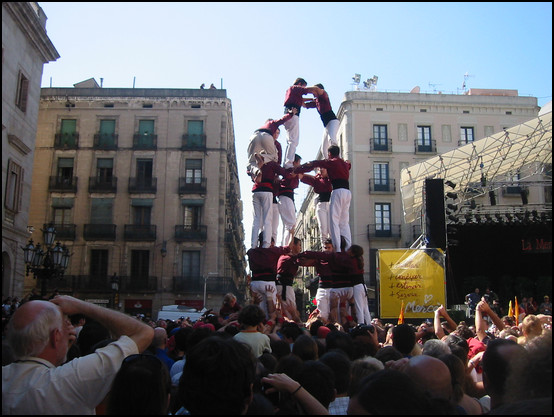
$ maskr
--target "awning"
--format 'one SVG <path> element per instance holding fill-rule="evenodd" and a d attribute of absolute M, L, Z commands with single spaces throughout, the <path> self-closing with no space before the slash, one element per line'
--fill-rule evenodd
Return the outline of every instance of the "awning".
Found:
<path fill-rule="evenodd" d="M 423 187 L 426 179 L 443 179 L 457 185 L 455 191 L 460 201 L 463 202 L 482 194 L 507 185 L 507 178 L 517 176 L 519 181 L 535 176 L 543 170 L 546 164 L 552 164 L 552 111 L 550 103 L 537 118 L 476 141 L 401 170 L 401 189 L 405 223 L 409 223 L 421 218 L 423 202 Z M 445 186 L 445 193 L 454 190 Z"/>

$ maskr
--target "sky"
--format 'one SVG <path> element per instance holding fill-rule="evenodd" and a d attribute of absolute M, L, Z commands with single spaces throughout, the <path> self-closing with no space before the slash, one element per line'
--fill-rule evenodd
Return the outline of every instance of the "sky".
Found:
<path fill-rule="evenodd" d="M 42 87 L 67 87 L 93 77 L 106 88 L 148 88 L 198 88 L 203 83 L 226 89 L 232 108 L 239 179 L 244 210 L 245 246 L 249 249 L 252 220 L 251 181 L 246 172 L 247 146 L 252 133 L 268 119 L 282 117 L 285 92 L 297 77 L 302 77 L 311 85 L 322 83 L 329 95 L 333 109 L 337 113 L 346 92 L 354 89 L 353 76 L 360 73 L 362 82 L 377 74 L 377 91 L 408 92 L 418 85 L 422 93 L 462 94 L 464 81 L 467 88 L 514 89 L 522 96 L 536 96 L 541 107 L 552 100 L 552 2 L 398 3 L 341 2 L 127 2 L 39 2 L 47 17 L 46 31 L 60 56 L 58 60 L 44 65 Z M 315 109 L 303 109 L 300 119 L 300 142 L 296 152 L 307 162 L 316 158 L 324 128 Z M 295 198 L 298 211 L 307 191 L 307 186 L 301 183 Z M 286 135 L 283 128 L 280 140 L 284 151 L 286 147 Z"/>

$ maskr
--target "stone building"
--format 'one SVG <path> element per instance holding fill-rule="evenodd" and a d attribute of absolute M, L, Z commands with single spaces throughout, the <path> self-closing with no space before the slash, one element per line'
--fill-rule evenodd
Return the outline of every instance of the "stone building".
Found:
<path fill-rule="evenodd" d="M 21 298 L 25 295 L 23 286 L 25 269 L 21 247 L 25 246 L 29 238 L 28 217 L 36 133 L 39 107 L 40 87 L 44 64 L 58 59 L 59 55 L 46 33 L 46 15 L 36 2 L 2 2 L 2 297 L 13 296 Z"/>
<path fill-rule="evenodd" d="M 64 278 L 48 282 L 49 291 L 56 289 L 102 305 L 113 306 L 131 314 L 155 315 L 162 305 L 184 305 L 199 309 L 203 307 L 218 309 L 225 292 L 235 292 L 240 298 L 245 288 L 244 234 L 236 158 L 231 102 L 223 89 L 167 89 L 103 88 L 92 78 L 68 88 L 43 88 L 41 94 L 30 220 L 36 229 L 53 222 L 57 232 L 56 236 L 72 253 Z M 29 279 L 27 286 L 37 285 Z"/>

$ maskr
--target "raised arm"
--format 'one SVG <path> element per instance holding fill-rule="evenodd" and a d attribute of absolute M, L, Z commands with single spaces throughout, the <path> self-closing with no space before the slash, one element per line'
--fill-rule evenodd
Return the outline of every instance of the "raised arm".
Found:
<path fill-rule="evenodd" d="M 153 328 L 139 320 L 123 313 L 96 305 L 73 297 L 72 296 L 57 296 L 50 301 L 60 307 L 63 313 L 70 315 L 79 313 L 97 321 L 108 329 L 115 339 L 125 335 L 132 339 L 136 344 L 139 352 L 143 352 L 151 344 L 154 334 Z"/>

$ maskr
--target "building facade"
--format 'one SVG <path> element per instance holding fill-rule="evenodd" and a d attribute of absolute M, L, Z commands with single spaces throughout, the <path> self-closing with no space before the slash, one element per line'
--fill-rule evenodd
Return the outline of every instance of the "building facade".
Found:
<path fill-rule="evenodd" d="M 375 313 L 376 283 L 376 253 L 378 249 L 410 248 L 422 233 L 422 221 L 404 222 L 402 195 L 400 191 L 400 174 L 403 169 L 443 153 L 535 118 L 539 112 L 536 98 L 518 96 L 517 90 L 480 90 L 474 89 L 465 94 L 441 94 L 395 93 L 372 91 L 350 91 L 346 93 L 337 113 L 340 123 L 340 129 L 337 137 L 343 158 L 351 161 L 350 186 L 352 197 L 350 209 L 350 224 L 353 244 L 358 244 L 364 248 L 366 266 L 365 277 L 369 292 L 370 307 Z M 310 190 L 301 207 L 297 223 L 297 236 L 303 237 L 305 248 L 320 249 L 313 191 Z M 521 205 L 519 187 L 506 187 L 497 193 L 498 205 Z M 528 202 L 551 202 L 551 181 L 549 193 L 544 187 L 529 187 Z M 314 272 L 305 267 L 304 283 L 314 279 Z M 489 204 L 485 197 L 481 196 L 475 199 L 478 205 Z M 517 183 L 518 178 L 509 178 Z"/>
<path fill-rule="evenodd" d="M 235 149 L 232 107 L 224 89 L 159 89 L 101 88 L 93 78 L 77 84 L 72 88 L 43 88 L 41 93 L 36 152 L 29 223 L 38 228 L 51 223 L 56 227 L 56 238 L 73 253 L 64 277 L 48 282 L 49 291 L 59 290 L 99 304 L 117 308 L 127 313 L 153 315 L 164 305 L 184 305 L 199 309 L 203 307 L 218 309 L 225 292 L 245 293 L 244 235 Z M 30 278 L 25 284 L 29 287 L 38 285 Z"/>
<path fill-rule="evenodd" d="M 36 2 L 2 2 L 2 9 L 2 296 L 23 297 L 25 267 L 21 247 L 25 246 L 29 238 L 28 221 L 35 142 L 39 107 L 40 87 L 44 64 L 56 60 L 59 55 L 46 33 L 46 16 Z"/>

